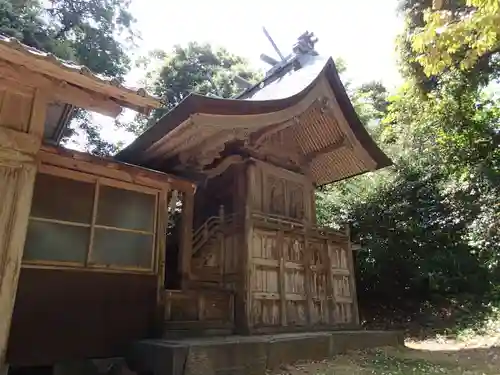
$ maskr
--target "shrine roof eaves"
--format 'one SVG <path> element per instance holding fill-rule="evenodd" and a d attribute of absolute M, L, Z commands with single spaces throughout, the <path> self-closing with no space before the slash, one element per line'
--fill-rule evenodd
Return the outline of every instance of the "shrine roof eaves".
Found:
<path fill-rule="evenodd" d="M 392 164 L 391 160 L 381 151 L 369 134 L 357 115 L 353 107 L 337 72 L 333 59 L 317 60 L 315 66 L 307 67 L 311 70 L 301 72 L 298 70 L 288 75 L 287 89 L 283 89 L 284 85 L 281 79 L 277 80 L 249 95 L 248 99 L 224 99 L 191 94 L 127 147 L 116 155 L 117 159 L 131 163 L 138 163 L 148 157 L 148 151 L 153 144 L 161 143 L 163 138 L 193 115 L 200 114 L 224 116 L 232 116 L 237 115 L 246 116 L 271 114 L 291 108 L 303 100 L 318 84 L 321 80 L 326 79 L 345 118 L 356 138 L 375 163 L 375 169 L 383 168 Z M 299 77 L 300 83 L 290 85 L 290 77 Z M 291 96 L 286 97 L 287 91 Z"/>

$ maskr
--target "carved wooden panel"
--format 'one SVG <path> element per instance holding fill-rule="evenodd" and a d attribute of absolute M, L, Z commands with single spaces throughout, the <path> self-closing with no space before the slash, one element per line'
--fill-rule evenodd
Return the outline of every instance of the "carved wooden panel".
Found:
<path fill-rule="evenodd" d="M 283 240 L 284 252 L 285 260 L 289 262 L 293 262 L 302 263 L 304 260 L 304 239 L 298 236 L 285 236 Z"/>
<path fill-rule="evenodd" d="M 253 174 L 252 180 L 249 185 L 251 190 L 252 201 L 251 203 L 254 210 L 265 213 L 287 217 L 300 221 L 312 219 L 311 215 L 312 211 L 310 206 L 311 200 L 311 194 L 313 194 L 312 183 L 305 176 L 260 162 L 256 164 Z"/>
<path fill-rule="evenodd" d="M 273 232 L 254 230 L 253 233 L 251 251 L 252 251 L 251 255 L 255 258 L 272 259 L 276 260 L 280 258 L 279 257 L 278 250 L 276 246 L 276 241 L 277 233 Z"/>
<path fill-rule="evenodd" d="M 277 233 L 264 231 L 254 230 L 252 234 L 250 251 L 254 261 L 252 266 L 252 276 L 250 282 L 250 286 L 253 298 L 250 318 L 254 326 L 266 326 L 279 324 L 280 318 L 279 291 L 279 282 L 278 261 L 279 257 L 277 245 Z"/>
<path fill-rule="evenodd" d="M 297 327 L 307 325 L 318 325 L 333 326 L 344 324 L 355 323 L 353 304 L 355 304 L 350 270 L 347 243 L 339 244 L 331 243 L 320 235 L 289 232 L 282 232 L 262 227 L 252 230 L 250 250 L 250 277 L 251 313 L 250 322 L 255 327 Z"/>
<path fill-rule="evenodd" d="M 333 318 L 336 323 L 351 323 L 353 320 L 352 304 L 353 296 L 351 289 L 351 277 L 348 263 L 347 248 L 331 243 L 328 246 L 328 256 L 331 261 L 332 277 L 333 300 L 334 302 Z"/>
<path fill-rule="evenodd" d="M 288 209 L 288 216 L 296 219 L 303 220 L 305 216 L 305 201 L 306 197 L 303 185 L 292 181 L 287 181 L 286 184 L 287 197 Z"/>
<path fill-rule="evenodd" d="M 269 174 L 267 177 L 267 181 L 266 186 L 267 186 L 268 202 L 268 213 L 277 215 L 281 215 L 285 216 L 287 214 L 286 199 L 286 181 L 277 177 L 273 175 Z"/>
<path fill-rule="evenodd" d="M 233 322 L 233 296 L 231 292 L 224 290 L 217 290 L 212 290 L 165 291 L 166 308 L 165 309 L 165 320 L 168 322 L 195 322 L 203 321 L 208 322 L 212 321 L 229 322 Z"/>
<path fill-rule="evenodd" d="M 293 132 L 288 129 L 284 129 L 273 133 L 271 133 L 260 138 L 254 143 L 250 145 L 250 148 L 267 159 L 284 166 L 298 168 L 302 167 L 303 163 L 302 153 L 294 137 Z"/>

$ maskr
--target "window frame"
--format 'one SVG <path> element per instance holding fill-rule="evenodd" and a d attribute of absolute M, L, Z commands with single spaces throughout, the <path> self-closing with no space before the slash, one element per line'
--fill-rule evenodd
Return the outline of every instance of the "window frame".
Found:
<path fill-rule="evenodd" d="M 62 220 L 37 217 L 32 216 L 30 211 L 29 222 L 37 221 L 69 226 L 84 227 L 89 229 L 89 239 L 84 263 L 78 262 L 71 262 L 52 260 L 27 260 L 23 258 L 22 263 L 22 267 L 39 268 L 65 268 L 92 271 L 116 272 L 150 274 L 155 274 L 158 267 L 157 263 L 159 247 L 159 240 L 158 231 L 160 227 L 159 218 L 159 206 L 162 200 L 161 196 L 164 192 L 162 190 L 113 179 L 43 164 L 38 167 L 37 175 L 44 174 L 86 183 L 91 183 L 94 188 L 94 192 L 91 216 L 91 221 L 88 223 L 81 223 Z M 96 224 L 98 209 L 100 186 L 105 186 L 154 196 L 153 224 L 151 231 L 139 230 Z M 129 266 L 110 264 L 97 264 L 91 262 L 91 257 L 94 250 L 94 241 L 96 229 L 106 229 L 121 232 L 134 233 L 152 236 L 151 261 L 148 268 L 133 266 Z"/>

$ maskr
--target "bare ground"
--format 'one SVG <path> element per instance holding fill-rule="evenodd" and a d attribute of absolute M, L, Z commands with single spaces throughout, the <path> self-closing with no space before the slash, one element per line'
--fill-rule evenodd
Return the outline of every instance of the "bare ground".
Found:
<path fill-rule="evenodd" d="M 472 375 L 500 375 L 500 333 L 495 335 L 472 337 L 465 341 L 459 341 L 448 339 L 437 339 L 422 341 L 408 341 L 405 348 L 383 348 L 375 350 L 351 352 L 347 354 L 337 356 L 331 360 L 312 363 L 299 363 L 292 366 L 285 366 L 272 374 L 302 375 L 306 374 L 315 375 L 401 375 L 412 374 L 416 375 L 445 374 L 457 375 L 461 374 Z"/>

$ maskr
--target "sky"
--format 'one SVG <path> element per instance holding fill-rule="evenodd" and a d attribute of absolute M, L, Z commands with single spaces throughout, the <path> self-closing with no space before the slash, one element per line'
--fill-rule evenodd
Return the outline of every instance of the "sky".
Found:
<path fill-rule="evenodd" d="M 132 59 L 146 55 L 148 51 L 155 49 L 169 50 L 176 44 L 186 44 L 190 41 L 208 42 L 216 46 L 223 46 L 230 52 L 247 58 L 253 67 L 263 69 L 269 68 L 259 60 L 260 53 L 264 53 L 276 58 L 277 56 L 262 30 L 264 25 L 284 55 L 289 53 L 298 36 L 307 30 L 314 33 L 319 40 L 315 48 L 320 54 L 344 59 L 347 67 L 346 78 L 357 84 L 374 80 L 380 80 L 390 89 L 395 88 L 401 80 L 396 67 L 395 38 L 403 27 L 403 19 L 396 13 L 397 0 L 312 0 L 305 1 L 263 0 L 244 1 L 214 0 L 167 1 L 162 0 L 132 0 L 130 9 L 137 21 L 136 26 L 142 37 L 137 50 L 132 52 Z M 126 78 L 126 83 L 136 86 L 145 73 L 137 69 L 133 69 Z M 118 137 L 127 143 L 133 139 L 129 136 L 107 130 L 103 136 L 114 141 Z"/>

